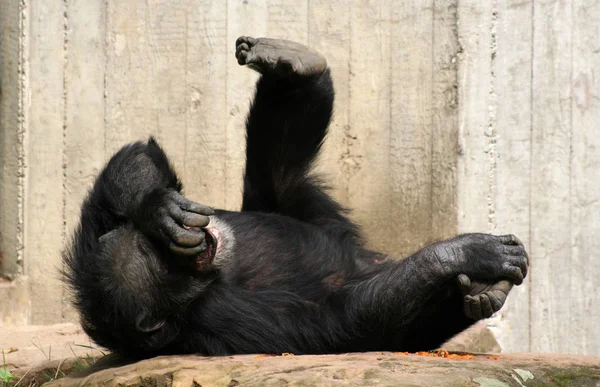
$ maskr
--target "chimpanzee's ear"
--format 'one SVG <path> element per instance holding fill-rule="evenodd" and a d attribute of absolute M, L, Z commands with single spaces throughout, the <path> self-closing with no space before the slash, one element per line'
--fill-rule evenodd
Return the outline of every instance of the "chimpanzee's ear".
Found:
<path fill-rule="evenodd" d="M 147 333 L 153 332 L 158 330 L 164 326 L 167 320 L 154 317 L 151 315 L 143 314 L 138 317 L 136 321 L 136 329 L 142 332 Z"/>

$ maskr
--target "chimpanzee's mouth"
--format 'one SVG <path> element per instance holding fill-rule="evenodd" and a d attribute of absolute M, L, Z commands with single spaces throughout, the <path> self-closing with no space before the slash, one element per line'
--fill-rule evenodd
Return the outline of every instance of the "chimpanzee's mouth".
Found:
<path fill-rule="evenodd" d="M 207 228 L 201 228 L 205 235 L 206 249 L 196 256 L 195 261 L 196 269 L 200 271 L 205 270 L 211 265 L 217 252 L 218 240 Z"/>

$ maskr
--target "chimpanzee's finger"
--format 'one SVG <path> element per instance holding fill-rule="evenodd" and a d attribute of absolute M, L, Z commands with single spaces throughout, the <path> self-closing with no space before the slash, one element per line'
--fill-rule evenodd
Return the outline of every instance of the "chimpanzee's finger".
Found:
<path fill-rule="evenodd" d="M 476 320 L 479 320 L 483 318 L 482 314 L 481 305 L 479 297 L 471 297 L 468 301 L 471 311 L 472 318 Z"/>
<path fill-rule="evenodd" d="M 480 300 L 482 313 L 483 318 L 488 318 L 492 316 L 494 312 L 490 300 L 486 294 L 482 294 L 479 296 Z"/>
<path fill-rule="evenodd" d="M 163 228 L 165 232 L 172 242 L 179 246 L 186 247 L 194 247 L 200 245 L 204 241 L 205 237 L 204 232 L 200 232 L 192 230 L 186 229 L 177 224 L 173 219 L 167 216 L 163 220 Z"/>
<path fill-rule="evenodd" d="M 470 279 L 467 275 L 463 274 L 459 274 L 457 278 L 457 281 L 459 289 L 460 290 L 462 295 L 464 296 L 468 294 L 469 294 L 471 287 L 471 283 Z"/>
<path fill-rule="evenodd" d="M 184 210 L 207 216 L 214 215 L 214 210 L 210 207 L 190 200 L 181 195 L 180 193 L 173 191 L 171 195 L 172 200 Z"/>
<path fill-rule="evenodd" d="M 503 253 L 509 255 L 513 255 L 517 256 L 522 255 L 526 256 L 526 253 L 523 247 L 521 246 L 508 245 L 504 245 L 503 248 Z"/>
<path fill-rule="evenodd" d="M 247 43 L 241 43 L 241 44 L 236 46 L 236 55 L 235 53 L 236 59 L 242 51 L 249 51 L 250 49 L 250 48 Z"/>
<path fill-rule="evenodd" d="M 499 239 L 501 243 L 508 245 L 524 246 L 523 245 L 523 244 L 516 236 L 512 234 L 507 234 L 509 235 L 504 235 L 498 236 Z"/>
<path fill-rule="evenodd" d="M 252 45 L 254 45 L 255 44 L 257 39 L 249 36 L 241 36 L 236 39 L 236 44 L 235 42 L 236 47 L 242 45 L 240 44 L 246 43 Z"/>
<path fill-rule="evenodd" d="M 505 299 L 503 299 L 500 291 L 491 291 L 487 293 L 485 294 L 487 294 L 490 301 L 492 307 L 495 312 L 500 310 L 502 307 L 504 303 Z"/>
<path fill-rule="evenodd" d="M 489 298 L 494 311 L 497 311 L 501 309 L 505 302 L 508 294 L 514 285 L 511 282 L 506 280 L 502 280 L 494 284 L 490 290 L 486 293 Z"/>
<path fill-rule="evenodd" d="M 470 301 L 472 298 L 472 297 L 468 295 L 464 297 L 463 302 L 463 312 L 467 318 L 473 318 L 471 311 L 470 302 Z"/>
<path fill-rule="evenodd" d="M 205 227 L 210 223 L 210 218 L 207 216 L 192 212 L 182 210 L 178 205 L 171 203 L 168 206 L 168 212 L 171 217 L 177 222 L 183 225 L 193 227 Z"/>
<path fill-rule="evenodd" d="M 495 291 L 494 292 L 498 291 L 506 295 L 509 293 L 513 286 L 513 285 L 510 281 L 506 280 L 501 280 L 493 285 L 491 289 L 491 291 Z"/>
<path fill-rule="evenodd" d="M 518 285 L 522 284 L 524 277 L 522 270 L 518 267 L 517 266 L 513 266 L 507 263 L 504 268 L 504 272 L 505 276 L 511 280 L 515 285 Z"/>

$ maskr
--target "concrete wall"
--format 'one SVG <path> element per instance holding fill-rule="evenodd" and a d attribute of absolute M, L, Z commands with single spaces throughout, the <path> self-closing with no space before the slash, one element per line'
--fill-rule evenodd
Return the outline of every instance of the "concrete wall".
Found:
<path fill-rule="evenodd" d="M 585 0 L 529 1 L 461 1 L 458 14 L 460 54 L 458 77 L 459 97 L 458 221 L 460 231 L 485 230 L 496 233 L 514 232 L 527 244 L 532 262 L 526 285 L 518 288 L 506 310 L 492 322 L 503 347 L 519 350 L 600 354 L 600 308 L 594 305 L 600 298 L 600 150 L 600 73 L 600 3 Z"/>
<path fill-rule="evenodd" d="M 335 197 L 354 210 L 353 217 L 363 225 L 372 246 L 401 257 L 433 240 L 468 231 L 515 233 L 527 244 L 532 257 L 531 273 L 525 285 L 518 288 L 503 312 L 490 321 L 504 349 L 600 354 L 600 285 L 599 235 L 600 183 L 599 168 L 600 77 L 595 73 L 600 66 L 600 5 L 591 0 L 501 1 L 399 0 L 202 0 L 90 1 L 0 0 L 1 138 L 0 221 L 1 267 L 6 282 L 0 285 L 0 310 L 3 323 L 45 324 L 75 319 L 57 275 L 60 251 L 75 225 L 80 203 L 98 171 L 110 155 L 127 142 L 155 135 L 171 156 L 191 198 L 214 206 L 237 210 L 240 204 L 244 145 L 243 124 L 256 75 L 236 65 L 233 44 L 238 35 L 281 37 L 303 42 L 325 53 L 332 68 L 337 92 L 334 120 L 319 169 L 331 178 Z"/>

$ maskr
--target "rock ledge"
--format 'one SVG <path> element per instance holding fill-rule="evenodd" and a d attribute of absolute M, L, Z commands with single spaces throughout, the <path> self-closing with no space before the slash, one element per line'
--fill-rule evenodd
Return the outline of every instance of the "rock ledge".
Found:
<path fill-rule="evenodd" d="M 224 357 L 179 356 L 159 357 L 117 367 L 102 369 L 86 375 L 74 375 L 48 383 L 47 386 L 199 386 L 334 386 L 341 385 L 364 386 L 471 386 L 494 387 L 519 386 L 600 386 L 600 359 L 586 356 L 527 354 L 478 355 L 467 359 L 455 359 L 386 352 L 374 352 L 337 355 L 287 356 L 248 355 Z M 102 360 L 95 367 L 101 367 Z"/>

